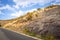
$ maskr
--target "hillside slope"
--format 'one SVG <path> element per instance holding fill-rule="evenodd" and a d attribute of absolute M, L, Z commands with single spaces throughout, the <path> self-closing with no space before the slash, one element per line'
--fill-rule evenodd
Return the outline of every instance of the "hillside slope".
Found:
<path fill-rule="evenodd" d="M 51 8 L 49 7 L 45 8 L 43 12 L 44 17 L 42 19 L 38 18 L 31 23 L 30 23 L 24 27 L 26 31 L 27 30 L 30 32 L 32 32 L 36 34 L 42 35 L 44 37 L 48 36 L 47 35 L 51 36 L 52 35 L 57 38 L 55 39 L 58 40 L 59 39 L 60 40 L 60 5 L 53 5 L 55 6 L 51 6 Z M 52 38 L 51 40 L 53 40 Z M 24 29 L 23 28 L 23 30 L 24 30 Z M 46 38 L 46 40 L 47 40 L 47 39 Z"/>
<path fill-rule="evenodd" d="M 44 37 L 47 35 L 51 35 L 49 36 L 53 35 L 53 36 L 57 38 L 55 39 L 60 39 L 60 5 L 54 5 L 47 7 L 43 9 L 38 9 L 36 10 L 37 11 L 29 12 L 25 15 L 18 18 L 7 21 L 8 20 L 4 21 L 0 21 L 1 26 L 4 26 L 2 27 L 7 28 L 15 31 L 29 33 L 27 32 L 31 33 L 30 32 L 37 35 L 42 35 Z M 5 24 L 5 22 L 6 22 L 6 23 Z"/>
<path fill-rule="evenodd" d="M 41 17 L 43 16 L 38 13 L 41 13 L 42 14 L 42 10 L 41 12 L 42 9 L 40 9 L 32 12 L 29 12 L 25 15 L 15 19 L 7 20 L 0 20 L 0 25 L 4 28 L 8 28 L 16 31 L 18 28 L 20 31 L 20 27 L 27 25 L 31 22 L 32 22 L 36 19 L 39 18 L 43 18 Z"/>

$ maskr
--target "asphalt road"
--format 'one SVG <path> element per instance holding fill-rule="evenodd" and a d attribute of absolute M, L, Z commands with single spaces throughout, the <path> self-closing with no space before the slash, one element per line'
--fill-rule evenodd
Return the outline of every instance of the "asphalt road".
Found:
<path fill-rule="evenodd" d="M 0 28 L 0 40 L 37 40 L 32 38 L 19 34 L 14 32 L 3 28 Z"/>

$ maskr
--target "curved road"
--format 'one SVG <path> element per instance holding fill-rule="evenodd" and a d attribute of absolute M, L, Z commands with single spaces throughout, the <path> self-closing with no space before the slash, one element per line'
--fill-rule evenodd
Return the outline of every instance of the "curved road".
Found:
<path fill-rule="evenodd" d="M 13 32 L 3 28 L 0 28 L 0 40 L 37 40 L 32 38 L 19 34 L 14 32 Z"/>

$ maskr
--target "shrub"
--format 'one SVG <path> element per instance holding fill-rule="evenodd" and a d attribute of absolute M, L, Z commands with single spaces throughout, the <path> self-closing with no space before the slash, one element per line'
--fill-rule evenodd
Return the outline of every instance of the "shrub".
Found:
<path fill-rule="evenodd" d="M 2 26 L 0 23 L 0 28 Z"/>
<path fill-rule="evenodd" d="M 49 34 L 43 37 L 42 35 L 42 39 L 47 40 L 55 40 L 55 37 L 53 35 Z"/>
<path fill-rule="evenodd" d="M 24 29 L 23 31 L 24 33 L 29 35 L 31 36 L 35 36 L 37 35 L 33 32 L 28 31 L 30 30 Z"/>

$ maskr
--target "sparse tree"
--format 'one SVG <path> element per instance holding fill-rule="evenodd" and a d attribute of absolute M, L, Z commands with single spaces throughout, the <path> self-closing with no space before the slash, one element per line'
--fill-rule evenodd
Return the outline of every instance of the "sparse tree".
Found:
<path fill-rule="evenodd" d="M 41 8 L 36 9 L 39 10 L 41 10 Z"/>

